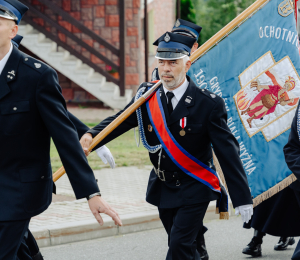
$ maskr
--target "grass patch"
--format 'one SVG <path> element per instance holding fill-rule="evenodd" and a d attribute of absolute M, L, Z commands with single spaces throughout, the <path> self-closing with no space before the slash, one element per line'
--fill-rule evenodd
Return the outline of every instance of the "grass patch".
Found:
<path fill-rule="evenodd" d="M 147 150 L 141 145 L 137 148 L 134 136 L 134 131 L 130 130 L 117 138 L 106 145 L 110 150 L 114 157 L 117 166 L 136 166 L 141 167 L 145 165 L 151 165 Z M 54 173 L 58 168 L 62 166 L 61 161 L 55 146 L 53 142 L 51 142 L 51 148 L 50 152 L 52 169 Z M 100 169 L 105 167 L 109 167 L 109 164 L 105 165 L 95 152 L 92 152 L 88 157 L 89 164 L 93 170 Z M 94 127 L 97 123 L 85 123 L 90 127 Z"/>

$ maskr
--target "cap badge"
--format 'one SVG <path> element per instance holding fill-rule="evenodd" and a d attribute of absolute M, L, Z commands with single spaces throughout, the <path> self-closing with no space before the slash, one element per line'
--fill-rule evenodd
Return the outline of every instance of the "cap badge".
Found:
<path fill-rule="evenodd" d="M 41 64 L 39 63 L 34 63 L 34 64 L 37 69 L 41 68 Z"/>
<path fill-rule="evenodd" d="M 170 37 L 168 33 L 167 33 L 164 38 L 165 43 L 166 42 L 169 42 L 171 38 Z"/>
<path fill-rule="evenodd" d="M 179 20 L 177 18 L 176 24 L 175 22 L 175 27 L 179 27 L 181 25 Z"/>

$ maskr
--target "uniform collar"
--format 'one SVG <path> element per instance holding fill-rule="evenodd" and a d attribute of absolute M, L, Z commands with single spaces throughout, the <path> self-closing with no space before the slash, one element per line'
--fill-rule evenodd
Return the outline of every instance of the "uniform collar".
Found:
<path fill-rule="evenodd" d="M 180 100 L 184 94 L 188 87 L 189 83 L 187 79 L 186 77 L 185 80 L 183 84 L 179 87 L 173 90 L 169 90 L 163 86 L 163 89 L 166 96 L 166 93 L 170 91 L 171 92 L 172 92 L 177 100 L 177 101 L 181 101 Z"/>
<path fill-rule="evenodd" d="M 189 107 L 191 107 L 194 105 L 197 86 L 195 84 L 190 78 L 191 77 L 187 76 L 188 86 L 186 90 L 181 98 L 178 103 L 170 117 L 167 112 L 166 114 L 165 112 L 166 119 L 168 126 L 176 122 L 179 122 L 180 119 L 189 115 Z M 163 88 L 161 85 L 160 91 L 162 104 L 164 108 L 164 111 L 167 111 L 167 104 L 165 96 L 165 91 L 164 93 Z"/>
<path fill-rule="evenodd" d="M 11 91 L 9 85 L 7 84 L 13 81 L 17 78 L 17 72 L 22 55 L 20 51 L 19 51 L 14 45 L 11 53 L 6 63 L 0 76 L 0 99 L 1 99 L 5 96 Z"/>
<path fill-rule="evenodd" d="M 11 42 L 10 44 L 10 48 L 8 52 L 4 57 L 1 61 L 0 59 L 0 76 L 2 72 L 12 52 L 13 48 L 13 46 Z"/>

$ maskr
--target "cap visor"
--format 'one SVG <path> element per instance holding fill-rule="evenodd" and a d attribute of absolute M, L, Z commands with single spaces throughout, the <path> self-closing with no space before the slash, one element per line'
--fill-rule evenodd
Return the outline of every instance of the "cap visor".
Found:
<path fill-rule="evenodd" d="M 175 60 L 185 58 L 183 57 L 188 56 L 182 53 L 168 52 L 157 52 L 155 58 L 165 60 Z"/>
<path fill-rule="evenodd" d="M 3 18 L 14 21 L 15 19 L 6 13 L 3 14 L 1 10 L 0 11 L 0 17 Z"/>

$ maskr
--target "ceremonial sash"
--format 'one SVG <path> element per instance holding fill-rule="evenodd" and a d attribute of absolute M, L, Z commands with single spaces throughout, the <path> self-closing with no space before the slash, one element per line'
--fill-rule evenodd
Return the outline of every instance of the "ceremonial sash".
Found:
<path fill-rule="evenodd" d="M 200 161 L 185 150 L 175 139 L 171 133 L 167 125 L 163 107 L 161 101 L 160 96 L 157 90 L 146 104 L 147 108 L 148 115 L 157 136 L 164 149 L 173 162 L 185 173 L 190 176 L 204 184 L 214 191 L 221 194 L 221 199 L 222 201 L 222 192 L 225 196 L 226 193 L 226 205 L 227 203 L 227 195 L 225 190 L 221 185 L 217 173 L 208 166 Z M 228 204 L 223 208 L 224 212 L 228 210 Z M 217 206 L 219 208 L 221 202 L 219 202 Z"/>

